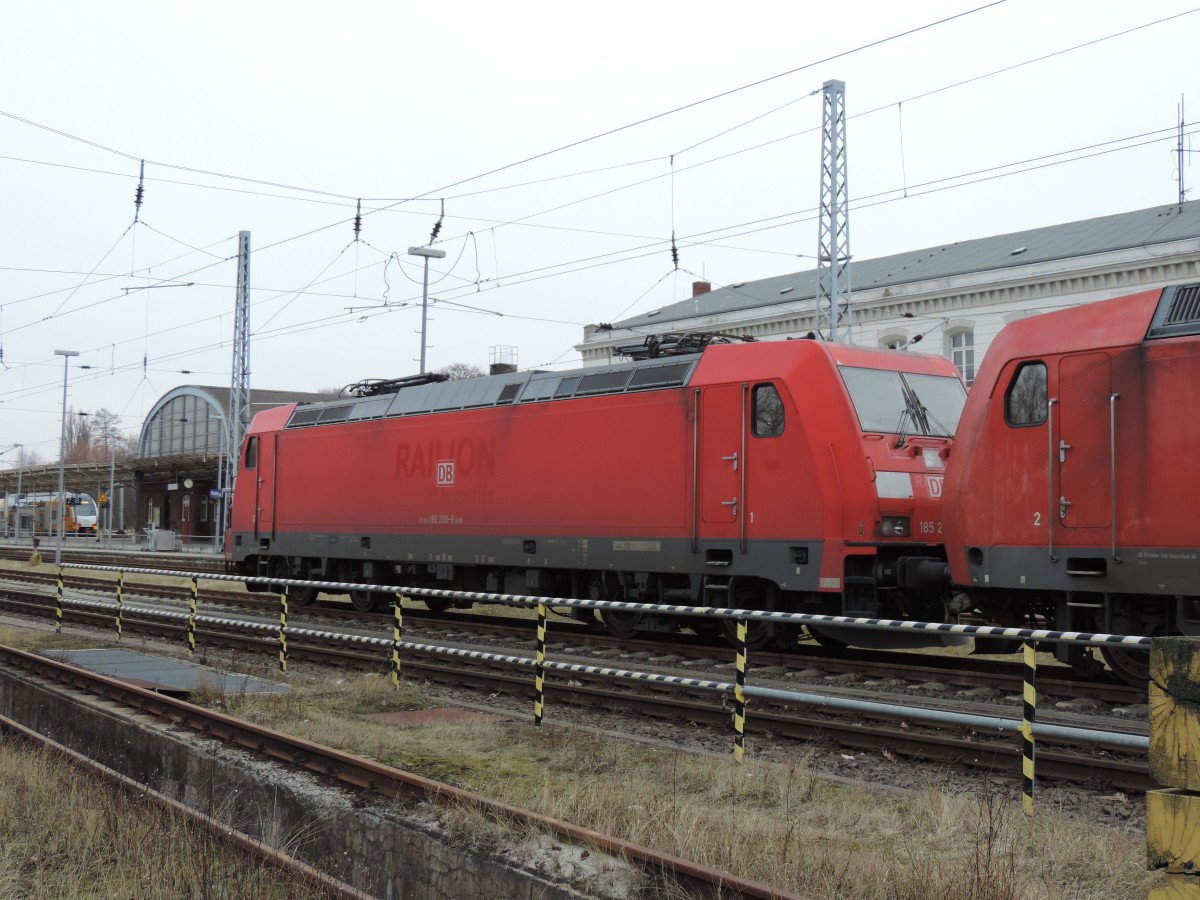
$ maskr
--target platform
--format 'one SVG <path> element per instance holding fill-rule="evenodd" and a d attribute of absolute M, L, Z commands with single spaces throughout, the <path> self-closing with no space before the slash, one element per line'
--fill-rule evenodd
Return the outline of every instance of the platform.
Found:
<path fill-rule="evenodd" d="M 61 650 L 41 650 L 43 655 L 157 692 L 177 695 L 188 694 L 202 687 L 227 694 L 284 692 L 288 686 L 247 675 L 227 673 L 196 664 L 119 649 Z"/>

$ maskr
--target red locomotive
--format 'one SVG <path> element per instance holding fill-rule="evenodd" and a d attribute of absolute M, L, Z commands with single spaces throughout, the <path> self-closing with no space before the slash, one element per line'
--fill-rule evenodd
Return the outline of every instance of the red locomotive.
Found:
<path fill-rule="evenodd" d="M 802 340 L 754 343 L 696 340 L 650 341 L 638 360 L 565 372 L 522 372 L 440 382 L 423 377 L 360 385 L 342 400 L 271 408 L 255 417 L 241 452 L 227 545 L 231 571 L 244 575 L 355 582 L 351 600 L 360 610 L 388 600 L 371 585 L 400 584 L 461 590 L 942 620 L 950 600 L 939 513 L 944 468 L 966 392 L 952 363 L 939 357 Z M 627 612 L 604 614 L 604 626 L 620 636 L 679 626 Z M 762 624 L 752 630 L 752 643 L 787 637 Z M 312 602 L 312 590 L 292 590 L 296 603 Z"/>
<path fill-rule="evenodd" d="M 1200 435 L 1200 283 L 1156 290 L 1025 319 L 1005 327 L 989 349 L 958 428 L 954 454 L 947 470 L 943 508 L 946 543 L 954 581 L 969 593 L 960 602 L 1006 624 L 1052 623 L 1057 629 L 1139 634 L 1173 631 L 1200 635 Z M 1148 660 L 1144 651 L 1104 648 L 1104 658 L 1121 678 L 1134 683 L 1146 681 Z M 1057 645 L 1059 657 L 1084 670 L 1100 665 L 1081 649 Z"/>

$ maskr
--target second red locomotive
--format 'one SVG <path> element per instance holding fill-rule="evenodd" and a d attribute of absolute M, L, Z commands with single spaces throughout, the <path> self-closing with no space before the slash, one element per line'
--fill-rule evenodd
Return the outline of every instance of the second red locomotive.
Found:
<path fill-rule="evenodd" d="M 419 378 L 371 386 L 341 400 L 274 408 L 256 416 L 241 454 L 227 547 L 232 571 L 243 574 L 361 583 L 350 599 L 361 609 L 386 600 L 371 585 L 400 584 L 461 590 L 942 620 L 949 600 L 939 512 L 945 464 L 966 393 L 953 364 L 939 357 L 799 340 L 757 343 L 712 343 L 697 353 L 661 356 L 566 372 L 521 372 L 430 384 Z M 630 613 L 607 613 L 603 623 L 617 635 L 677 626 Z M 752 643 L 776 637 L 768 624 L 757 626 Z M 296 601 L 311 602 L 312 592 L 293 591 Z"/>
<path fill-rule="evenodd" d="M 1004 328 L 987 353 L 959 426 L 954 457 L 948 467 L 943 519 L 954 581 L 967 592 L 962 601 L 992 620 L 1017 625 L 1048 623 L 1061 630 L 1151 635 L 1169 631 L 1200 635 L 1200 422 L 1200 284 L 1173 286 L 1024 319 Z M 1103 647 L 1104 660 L 1126 681 L 1145 683 L 1149 656 L 1142 650 Z M 1085 671 L 1099 665 L 1079 646 L 1058 645 L 1059 656 Z"/>

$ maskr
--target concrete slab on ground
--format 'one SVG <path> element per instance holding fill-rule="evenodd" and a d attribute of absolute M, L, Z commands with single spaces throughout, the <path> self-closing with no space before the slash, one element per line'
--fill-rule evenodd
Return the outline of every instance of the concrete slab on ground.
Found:
<path fill-rule="evenodd" d="M 105 648 L 78 650 L 42 650 L 44 655 L 145 688 L 166 693 L 188 693 L 202 686 L 228 694 L 239 693 L 265 693 L 286 691 L 288 686 L 247 675 L 230 673 L 182 661 L 148 655 L 127 650 Z"/>

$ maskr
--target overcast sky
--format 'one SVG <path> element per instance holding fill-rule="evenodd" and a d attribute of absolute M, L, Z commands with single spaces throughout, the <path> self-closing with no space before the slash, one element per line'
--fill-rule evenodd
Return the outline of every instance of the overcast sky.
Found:
<path fill-rule="evenodd" d="M 485 368 L 494 354 L 511 355 L 522 369 L 571 367 L 586 324 L 617 320 L 685 298 L 698 277 L 722 285 L 813 268 L 817 244 L 822 84 L 831 78 L 846 81 L 851 253 L 862 258 L 1171 203 L 1179 196 L 1175 148 L 1180 99 L 1200 113 L 1200 7 L 1172 0 L 1138 4 L 1097 0 L 758 2 L 481 2 L 160 2 L 8 4 L 0 53 L 0 450 L 19 441 L 48 461 L 57 460 L 65 348 L 81 354 L 70 361 L 68 407 L 114 410 L 132 435 L 157 398 L 180 384 L 230 384 L 238 231 L 251 232 L 251 387 L 309 391 L 419 371 L 422 268 L 407 248 L 427 243 L 445 205 L 430 275 L 427 369 L 462 361 Z M 144 202 L 134 223 L 140 160 L 145 160 Z M 357 242 L 352 225 L 360 197 L 363 214 Z"/>

